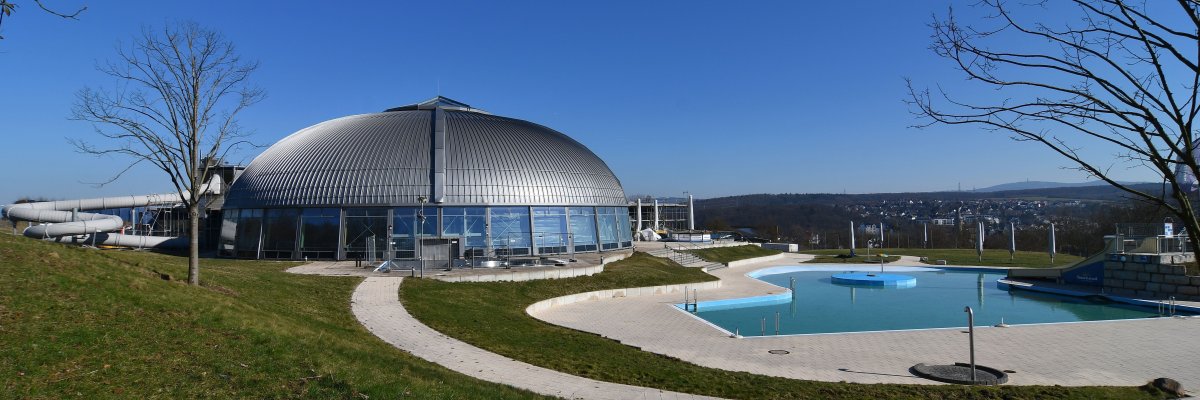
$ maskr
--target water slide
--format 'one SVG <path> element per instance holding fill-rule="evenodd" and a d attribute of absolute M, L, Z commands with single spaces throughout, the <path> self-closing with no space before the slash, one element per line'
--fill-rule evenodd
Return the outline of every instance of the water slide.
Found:
<path fill-rule="evenodd" d="M 1104 263 L 1108 259 L 1108 255 L 1118 251 L 1123 244 L 1116 235 L 1105 235 L 1106 245 L 1104 249 L 1068 266 L 1053 268 L 1009 269 L 1008 278 L 1016 278 L 1051 279 L 1065 283 L 1098 286 L 1102 284 Z"/>
<path fill-rule="evenodd" d="M 60 242 L 142 248 L 186 248 L 189 244 L 186 237 L 131 235 L 113 232 L 122 231 L 125 226 L 124 220 L 118 216 L 84 212 L 84 211 L 166 205 L 174 205 L 181 202 L 181 195 L 173 193 L 136 196 L 127 196 L 59 201 L 39 202 L 9 205 L 4 208 L 4 217 L 14 221 L 29 221 L 41 224 L 32 225 L 23 231 L 23 236 Z M 204 194 L 220 194 L 222 183 L 220 176 L 215 175 L 201 189 Z"/>

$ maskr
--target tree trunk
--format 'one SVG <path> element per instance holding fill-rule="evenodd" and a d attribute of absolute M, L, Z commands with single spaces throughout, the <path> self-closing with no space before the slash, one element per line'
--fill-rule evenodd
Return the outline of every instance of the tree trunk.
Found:
<path fill-rule="evenodd" d="M 1197 239 L 1200 239 L 1200 224 L 1190 198 L 1186 192 L 1176 191 L 1173 194 L 1176 200 L 1179 204 L 1178 208 L 1177 217 L 1181 218 L 1184 226 L 1187 231 L 1188 238 L 1191 243 L 1192 248 L 1191 250 L 1196 261 L 1200 262 L 1200 246 L 1197 245 Z"/>
<path fill-rule="evenodd" d="M 189 223 L 189 245 L 188 268 L 188 284 L 197 286 L 200 284 L 199 275 L 199 207 L 196 202 L 192 202 L 188 205 Z"/>

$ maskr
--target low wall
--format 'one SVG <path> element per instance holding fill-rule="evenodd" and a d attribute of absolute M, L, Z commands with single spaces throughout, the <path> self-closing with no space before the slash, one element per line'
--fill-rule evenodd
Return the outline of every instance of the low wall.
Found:
<path fill-rule="evenodd" d="M 463 275 L 430 276 L 430 278 L 449 282 L 501 282 L 506 281 L 511 282 L 550 279 L 562 279 L 583 276 L 588 276 L 603 272 L 604 266 L 609 263 L 618 261 L 628 257 L 633 253 L 623 253 L 621 254 L 607 255 L 601 259 L 603 264 L 590 266 L 576 267 L 568 267 L 525 271 L 518 269 L 492 273 Z"/>
<path fill-rule="evenodd" d="M 678 293 L 694 289 L 699 290 L 707 290 L 721 288 L 721 280 L 705 282 L 645 287 L 602 290 L 562 296 L 537 302 L 525 308 L 526 313 L 532 315 L 537 312 L 551 308 L 581 302 L 614 298 L 644 296 Z"/>
<path fill-rule="evenodd" d="M 757 263 L 777 260 L 786 257 L 786 254 L 782 253 L 778 254 L 753 258 L 734 261 L 725 264 L 730 268 L 734 268 Z"/>
<path fill-rule="evenodd" d="M 1106 292 L 1120 296 L 1157 299 L 1164 299 L 1174 296 L 1177 300 L 1200 301 L 1200 276 L 1187 276 L 1185 268 L 1181 265 L 1170 265 L 1129 261 L 1106 261 L 1104 267 L 1104 288 Z"/>

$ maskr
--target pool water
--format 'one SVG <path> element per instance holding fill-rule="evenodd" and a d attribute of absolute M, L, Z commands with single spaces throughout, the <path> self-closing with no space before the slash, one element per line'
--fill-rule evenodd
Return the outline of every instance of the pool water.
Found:
<path fill-rule="evenodd" d="M 775 335 L 777 312 L 779 335 L 966 327 L 965 305 L 974 308 L 976 326 L 990 326 L 1003 322 L 1010 325 L 1147 318 L 1158 316 L 1156 309 L 1111 302 L 1017 290 L 1002 289 L 996 281 L 1006 276 L 1005 272 L 949 270 L 913 267 L 888 267 L 887 273 L 898 271 L 917 279 L 914 287 L 850 285 L 836 284 L 830 280 L 834 273 L 878 271 L 878 266 L 815 265 L 811 267 L 776 267 L 748 274 L 753 277 L 784 288 L 790 287 L 794 278 L 795 292 L 755 298 L 701 302 L 695 315 L 731 333 L 737 332 L 744 336 Z"/>

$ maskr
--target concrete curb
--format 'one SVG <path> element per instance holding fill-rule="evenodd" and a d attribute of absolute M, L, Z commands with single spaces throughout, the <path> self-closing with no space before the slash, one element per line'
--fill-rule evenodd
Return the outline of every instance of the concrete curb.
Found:
<path fill-rule="evenodd" d="M 571 267 L 559 269 L 532 271 L 511 270 L 490 274 L 454 276 L 429 276 L 429 278 L 449 282 L 512 282 L 551 279 L 561 279 L 584 276 L 588 276 L 603 272 L 606 264 L 622 260 L 632 255 L 632 253 L 626 254 L 617 254 L 603 258 L 603 263 L 599 265 L 583 267 Z"/>
<path fill-rule="evenodd" d="M 778 260 L 786 257 L 788 253 L 781 253 L 779 254 L 759 257 L 753 258 L 734 261 L 724 264 L 729 268 L 734 268 L 758 263 Z"/>
<path fill-rule="evenodd" d="M 527 307 L 525 312 L 536 319 L 535 313 L 555 307 L 567 305 L 585 301 L 590 301 L 614 298 L 646 296 L 679 293 L 694 289 L 699 290 L 709 290 L 721 287 L 721 280 L 685 284 L 665 285 L 646 287 L 602 290 L 562 296 L 537 302 Z"/>

